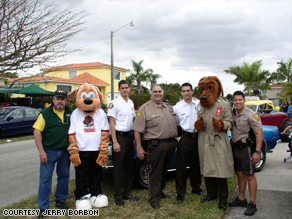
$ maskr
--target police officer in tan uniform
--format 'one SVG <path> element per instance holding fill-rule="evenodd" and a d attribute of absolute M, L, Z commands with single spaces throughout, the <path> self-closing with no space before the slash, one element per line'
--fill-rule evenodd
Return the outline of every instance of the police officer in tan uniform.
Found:
<path fill-rule="evenodd" d="M 130 195 L 130 191 L 133 181 L 134 152 L 132 126 L 135 115 L 134 106 L 133 102 L 129 99 L 128 95 L 130 90 L 128 82 L 125 80 L 121 80 L 118 85 L 119 85 L 119 91 L 121 96 L 113 100 L 109 105 L 108 115 L 110 126 L 111 135 L 113 144 L 113 157 L 114 165 L 113 176 L 115 195 L 115 201 L 118 206 L 124 206 L 124 202 L 123 199 L 135 201 L 139 199 Z"/>
<path fill-rule="evenodd" d="M 244 105 L 245 101 L 245 97 L 244 93 L 240 91 L 236 91 L 233 95 L 233 102 L 236 109 L 233 114 L 232 141 L 234 157 L 234 161 L 235 171 L 238 177 L 239 195 L 234 201 L 228 203 L 230 207 L 247 207 L 247 208 L 244 214 L 248 216 L 254 215 L 257 210 L 255 201 L 256 197 L 257 187 L 257 181 L 255 175 L 255 164 L 260 161 L 261 149 L 263 138 L 262 126 L 259 115 Z M 256 135 L 256 147 L 254 151 L 251 147 L 251 143 L 246 140 L 249 138 L 249 132 L 251 127 Z M 249 188 L 250 200 L 249 204 L 247 204 L 247 200 L 245 198 L 245 191 L 247 183 Z"/>
<path fill-rule="evenodd" d="M 152 207 L 156 209 L 161 207 L 160 206 L 159 202 L 161 198 L 170 198 L 170 196 L 162 192 L 165 186 L 167 171 L 176 147 L 176 141 L 174 138 L 178 136 L 177 127 L 177 119 L 172 107 L 168 103 L 162 102 L 163 94 L 163 89 L 158 85 L 154 85 L 151 91 L 151 99 L 140 107 L 138 112 L 137 112 L 133 127 L 135 140 L 137 145 L 137 155 L 140 160 L 144 160 L 146 153 L 147 155 L 147 159 L 150 164 L 150 170 L 148 174 L 148 180 L 149 200 Z M 143 134 L 143 138 L 147 143 L 147 153 L 145 151 L 142 147 L 140 134 Z"/>

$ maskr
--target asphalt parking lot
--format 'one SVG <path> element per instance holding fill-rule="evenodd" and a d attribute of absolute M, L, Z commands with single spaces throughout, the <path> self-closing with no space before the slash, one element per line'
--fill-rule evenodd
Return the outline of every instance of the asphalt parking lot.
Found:
<path fill-rule="evenodd" d="M 267 153 L 267 160 L 266 164 L 264 168 L 261 172 L 256 173 L 256 176 L 258 184 L 258 188 L 256 200 L 257 210 L 258 210 L 252 218 L 261 219 L 286 219 L 292 217 L 292 159 L 285 162 L 284 164 L 284 158 L 286 158 L 291 154 L 287 152 L 288 147 L 288 143 L 278 143 L 273 153 Z M 244 216 L 244 211 L 247 209 L 238 207 L 236 208 L 229 208 L 226 216 L 222 217 L 225 219 L 247 218 L 249 216 Z M 237 187 L 233 198 L 235 199 L 238 195 L 238 189 Z M 249 202 L 249 197 L 248 188 L 246 190 L 246 198 Z"/>

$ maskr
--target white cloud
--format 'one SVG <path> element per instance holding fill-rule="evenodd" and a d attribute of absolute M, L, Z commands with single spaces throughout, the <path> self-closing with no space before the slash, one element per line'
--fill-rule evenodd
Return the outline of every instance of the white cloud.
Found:
<path fill-rule="evenodd" d="M 276 70 L 278 61 L 282 59 L 286 60 L 292 56 L 292 2 L 284 0 L 226 1 L 182 1 L 178 0 L 168 1 L 100 1 L 63 0 L 61 4 L 64 8 L 71 4 L 76 5 L 76 10 L 85 10 L 90 14 L 87 18 L 86 29 L 74 37 L 67 43 L 70 48 L 74 49 L 82 47 L 82 51 L 69 55 L 57 64 L 63 64 L 99 61 L 110 64 L 110 32 L 118 29 L 127 23 L 134 22 L 134 27 L 127 26 L 114 33 L 114 65 L 126 68 L 131 68 L 131 59 L 136 61 L 145 60 L 143 64 L 145 68 L 152 68 L 154 72 L 162 75 L 160 82 L 175 83 L 183 83 L 189 80 L 195 87 L 200 78 L 210 75 L 217 75 L 221 80 L 226 94 L 242 88 L 243 87 L 233 83 L 232 75 L 227 75 L 223 70 L 235 65 L 242 65 L 243 61 L 251 63 L 258 60 L 263 60 L 263 68 L 272 72 Z M 91 42 L 96 42 L 88 46 L 84 47 Z"/>

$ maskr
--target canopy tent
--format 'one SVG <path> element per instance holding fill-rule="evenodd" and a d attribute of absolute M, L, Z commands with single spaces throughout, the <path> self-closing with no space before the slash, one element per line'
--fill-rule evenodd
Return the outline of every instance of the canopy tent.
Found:
<path fill-rule="evenodd" d="M 14 89 L 0 88 L 0 92 L 1 94 L 6 93 L 18 93 L 19 89 L 18 87 L 18 89 L 12 88 Z"/>
<path fill-rule="evenodd" d="M 16 93 L 22 94 L 26 94 L 26 96 L 53 96 L 55 92 L 48 91 L 40 87 L 33 84 L 29 85 L 28 85 L 21 89 L 18 89 L 20 90 Z"/>
<path fill-rule="evenodd" d="M 34 84 L 29 84 L 31 85 L 28 85 L 23 88 L 11 88 L 13 89 L 7 88 L 0 88 L 0 93 L 9 93 L 22 94 L 26 94 L 26 96 L 53 96 L 54 94 L 54 92 L 48 91 Z"/>

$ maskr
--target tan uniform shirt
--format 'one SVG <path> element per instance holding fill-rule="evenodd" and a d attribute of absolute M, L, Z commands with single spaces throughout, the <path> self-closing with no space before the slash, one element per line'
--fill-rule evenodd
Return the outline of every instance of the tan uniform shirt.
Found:
<path fill-rule="evenodd" d="M 232 140 L 235 144 L 235 142 L 240 140 L 244 143 L 246 143 L 246 138 L 250 137 L 249 136 L 249 131 L 251 127 L 253 130 L 257 130 L 262 128 L 262 124 L 259 115 L 252 110 L 245 106 L 241 113 L 238 114 L 236 111 L 236 113 L 232 115 L 233 119 L 232 134 Z"/>
<path fill-rule="evenodd" d="M 143 133 L 144 140 L 158 139 L 162 140 L 165 139 L 174 138 L 178 136 L 177 127 L 177 119 L 172 107 L 168 104 L 163 102 L 163 105 L 161 109 L 154 101 L 150 100 L 142 105 L 137 113 L 132 129 L 141 133 Z"/>

